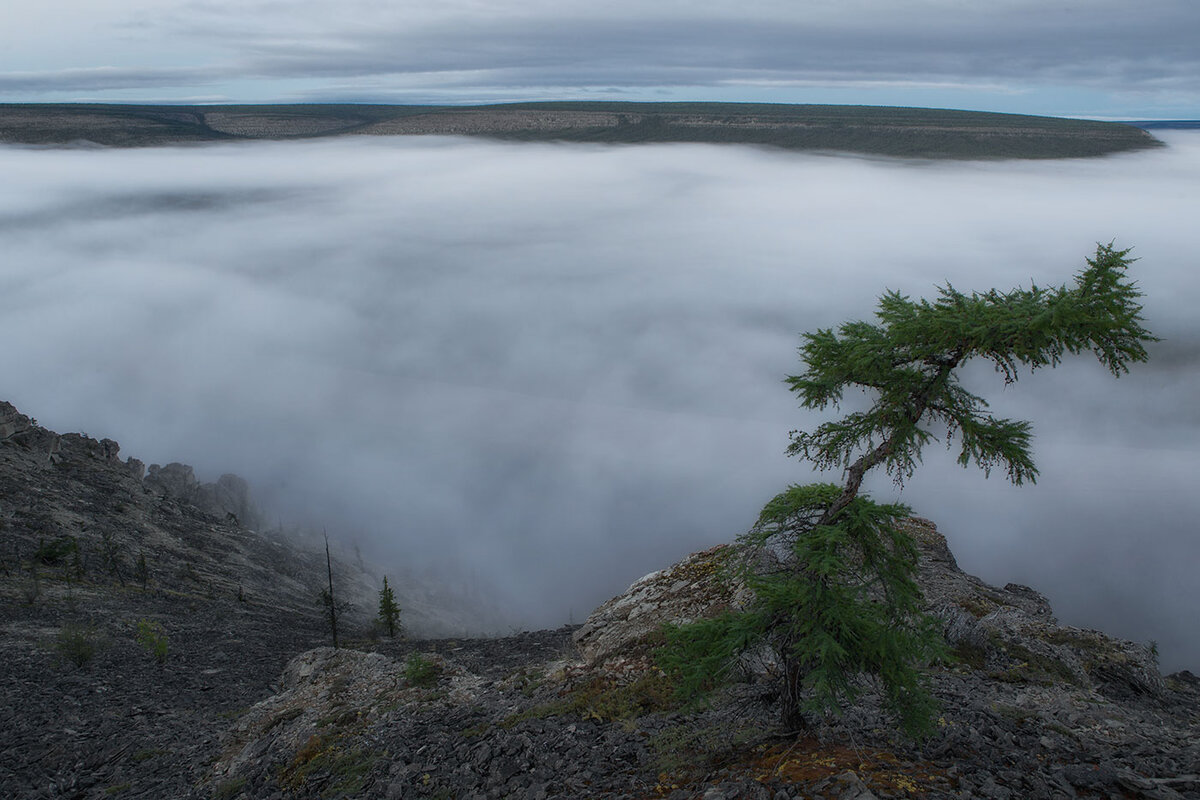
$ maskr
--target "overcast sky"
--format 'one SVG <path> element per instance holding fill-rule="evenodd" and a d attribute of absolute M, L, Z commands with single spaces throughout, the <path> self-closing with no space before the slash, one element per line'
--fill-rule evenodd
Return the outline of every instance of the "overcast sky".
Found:
<path fill-rule="evenodd" d="M 550 99 L 707 100 L 926 106 L 1110 118 L 1200 118 L 1200 5 L 1193 0 L 916 0 L 899 4 L 893 0 L 612 0 L 108 0 L 41 0 L 7 4 L 0 19 L 0 101 L 235 102 L 309 102 L 468 103 Z"/>
<path fill-rule="evenodd" d="M 1200 134 L 1176 132 L 1166 148 L 1099 159 L 1027 162 L 911 162 L 707 146 L 618 147 L 517 144 L 411 137 L 122 150 L 0 149 L 0 396 L 53 429 L 115 438 L 126 454 L 151 462 L 186 461 L 208 481 L 229 470 L 244 475 L 284 521 L 327 525 L 336 542 L 356 542 L 378 570 L 440 566 L 478 583 L 514 624 L 545 627 L 576 619 L 647 572 L 745 531 L 771 495 L 811 476 L 802 463 L 784 457 L 788 431 L 825 418 L 801 412 L 781 381 L 796 370 L 800 332 L 868 316 L 885 287 L 927 297 L 944 280 L 964 290 L 1066 282 L 1100 241 L 1134 247 L 1149 328 L 1162 337 L 1150 362 L 1117 381 L 1090 359 L 1075 359 L 1006 388 L 986 366 L 967 375 L 967 386 L 990 399 L 997 413 L 1033 421 L 1039 484 L 1017 488 L 958 466 L 936 445 L 900 499 L 941 526 L 964 568 L 996 583 L 1023 582 L 1047 593 L 1064 620 L 1159 644 L 1170 667 L 1200 667 L 1197 582 L 1200 454 L 1200 283 L 1193 221 L 1200 217 Z M 871 487 L 881 499 L 896 496 L 885 479 Z"/>

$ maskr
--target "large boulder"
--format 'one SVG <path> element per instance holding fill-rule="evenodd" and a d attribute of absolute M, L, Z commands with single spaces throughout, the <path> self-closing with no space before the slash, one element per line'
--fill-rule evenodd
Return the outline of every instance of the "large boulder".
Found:
<path fill-rule="evenodd" d="M 691 555 L 669 568 L 648 574 L 634 583 L 622 594 L 597 607 L 573 636 L 580 653 L 590 666 L 643 657 L 665 623 L 680 624 L 714 616 L 743 604 L 750 596 L 728 573 L 729 561 L 735 550 L 726 544 Z"/>
<path fill-rule="evenodd" d="M 415 714 L 434 705 L 448 712 L 474 705 L 485 682 L 477 675 L 435 653 L 412 653 L 431 669 L 436 682 L 428 686 L 410 677 L 407 667 L 382 654 L 324 647 L 301 653 L 288 663 L 273 695 L 246 710 L 228 734 L 222 752 L 212 767 L 211 779 L 217 789 L 243 784 L 248 776 L 273 771 L 282 785 L 299 790 L 309 767 L 322 763 L 343 769 L 368 769 L 381 758 L 366 747 L 347 747 L 347 743 L 377 724 L 381 725 L 399 708 Z"/>

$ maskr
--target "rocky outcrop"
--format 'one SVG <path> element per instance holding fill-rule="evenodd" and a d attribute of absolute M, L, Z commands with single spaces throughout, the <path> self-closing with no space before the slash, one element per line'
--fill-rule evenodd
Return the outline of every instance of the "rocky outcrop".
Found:
<path fill-rule="evenodd" d="M 260 529 L 262 525 L 262 516 L 250 499 L 249 487 L 245 480 L 234 474 L 224 474 L 214 483 L 202 483 L 196 479 L 193 468 L 188 465 L 174 462 L 163 466 L 155 464 L 150 466 L 145 477 L 145 484 L 161 494 L 192 504 L 204 512 L 222 519 L 231 519 L 239 524 L 252 529 Z"/>
<path fill-rule="evenodd" d="M 51 464 L 60 451 L 60 436 L 37 425 L 36 420 L 22 414 L 9 403 L 0 401 L 0 444 L 12 444 L 29 452 L 31 465 L 44 466 Z"/>
<path fill-rule="evenodd" d="M 931 684 L 944 709 L 940 731 L 923 751 L 908 746 L 908 757 L 932 759 L 922 770 L 951 755 L 959 793 L 923 795 L 995 798 L 1070 797 L 1089 792 L 1138 797 L 1200 797 L 1196 765 L 1200 763 L 1200 693 L 1191 673 L 1161 676 L 1151 647 L 1058 623 L 1045 596 L 1030 587 L 1014 584 L 996 588 L 959 569 L 944 537 L 932 522 L 914 517 L 904 523 L 920 549 L 919 578 L 929 613 L 941 621 L 953 661 L 930 670 Z M 645 645 L 658 625 L 713 616 L 741 603 L 741 588 L 727 577 L 720 565 L 731 557 L 729 550 L 717 547 L 636 581 L 626 592 L 599 607 L 575 635 L 587 664 L 625 681 L 630 664 L 644 663 Z M 843 738 L 891 727 L 870 689 L 863 700 L 841 719 L 822 722 L 824 735 Z M 900 743 L 867 735 L 896 752 Z M 876 794 L 854 796 L 889 796 L 883 783 L 875 781 Z"/>
<path fill-rule="evenodd" d="M 31 428 L 34 423 L 30 418 L 22 414 L 12 405 L 6 402 L 0 402 L 0 442 L 7 442 L 16 435 Z"/>
<path fill-rule="evenodd" d="M 382 648 L 386 655 L 313 650 L 288 665 L 273 697 L 255 706 L 234 725 L 209 780 L 217 792 L 239 790 L 246 796 L 455 797 L 615 798 L 656 797 L 678 800 L 914 797 L 1054 800 L 1073 797 L 1200 798 L 1200 682 L 1189 673 L 1159 676 L 1151 652 L 1140 645 L 1057 623 L 1045 596 L 1026 586 L 993 587 L 959 570 L 943 536 L 926 520 L 907 522 L 921 549 L 920 577 L 930 612 L 941 620 L 955 657 L 928 670 L 931 687 L 942 708 L 936 733 L 921 745 L 899 739 L 873 684 L 839 717 L 814 718 L 806 736 L 778 731 L 771 671 L 760 671 L 716 693 L 706 707 L 687 710 L 676 707 L 651 656 L 659 625 L 710 616 L 745 603 L 745 591 L 726 577 L 731 548 L 712 548 L 636 581 L 627 592 L 601 605 L 573 635 L 576 654 L 552 648 L 529 652 L 529 642 L 552 640 L 549 632 L 507 639 L 409 644 L 438 669 L 436 682 L 420 689 L 407 680 L 410 666 L 393 644 Z"/>
<path fill-rule="evenodd" d="M 944 537 L 930 520 L 911 518 L 904 524 L 920 547 L 919 581 L 926 599 L 926 610 L 942 622 L 947 641 L 958 657 L 999 678 L 1031 682 L 1063 682 L 1119 699 L 1161 695 L 1165 685 L 1149 646 L 1117 639 L 1098 632 L 1059 625 L 1045 596 L 1029 587 L 1011 583 L 1002 588 L 993 587 L 959 569 Z M 627 591 L 597 607 L 575 634 L 575 642 L 588 665 L 610 668 L 641 661 L 664 623 L 681 624 L 743 606 L 750 596 L 729 570 L 734 548 L 724 545 L 691 555 L 670 568 L 648 574 L 631 585 Z"/>
<path fill-rule="evenodd" d="M 1011 583 L 999 589 L 959 570 L 943 536 L 931 521 L 913 518 L 908 521 L 908 529 L 921 547 L 919 579 L 929 612 L 941 620 L 948 644 L 960 659 L 1002 680 L 1038 683 L 1066 683 L 1117 700 L 1142 697 L 1155 698 L 1162 696 L 1165 686 L 1151 647 L 1108 636 L 1100 632 L 1059 625 L 1046 598 L 1033 588 Z"/>
<path fill-rule="evenodd" d="M 0 444 L 15 446 L 27 451 L 29 465 L 45 467 L 68 458 L 86 458 L 120 466 L 137 480 L 144 480 L 145 485 L 162 495 L 194 505 L 204 512 L 222 519 L 230 518 L 242 526 L 258 530 L 262 524 L 261 515 L 252 502 L 248 485 L 244 479 L 232 474 L 223 475 L 214 483 L 202 483 L 196 479 L 192 467 L 182 463 L 170 463 L 165 466 L 151 465 L 147 473 L 144 463 L 136 458 L 119 459 L 120 446 L 116 441 L 106 438 L 98 440 L 76 433 L 61 435 L 39 426 L 36 420 L 21 413 L 9 402 L 0 402 Z"/>

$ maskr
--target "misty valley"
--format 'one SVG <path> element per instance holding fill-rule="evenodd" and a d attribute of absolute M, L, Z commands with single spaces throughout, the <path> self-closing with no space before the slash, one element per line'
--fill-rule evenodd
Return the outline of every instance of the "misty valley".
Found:
<path fill-rule="evenodd" d="M 998 411 L 1034 421 L 1043 480 L 1018 492 L 963 471 L 934 452 L 901 499 L 951 532 L 961 560 L 986 574 L 1051 588 L 1064 615 L 1174 644 L 1193 663 L 1200 648 L 1182 611 L 1199 599 L 1186 566 L 1196 554 L 1187 489 L 1195 456 L 1195 326 L 1186 301 L 1197 291 L 1182 221 L 1195 211 L 1196 138 L 1179 132 L 1168 149 L 1099 160 L 949 164 L 886 162 L 697 146 L 610 149 L 413 139 L 250 144 L 181 149 L 0 151 L 9 187 L 0 210 L 8 338 L 24 345 L 3 355 L 10 400 L 56 428 L 104 431 L 148 463 L 187 459 L 201 475 L 237 471 L 286 522 L 326 526 L 384 563 L 453 563 L 486 581 L 511 624 L 544 627 L 579 616 L 631 580 L 688 552 L 735 537 L 777 488 L 805 478 L 806 465 L 783 457 L 785 432 L 808 423 L 779 382 L 794 369 L 798 333 L 866 314 L 884 288 L 927 297 L 943 281 L 968 290 L 1060 280 L 1101 240 L 1132 247 L 1159 343 L 1150 362 L 1124 381 L 1102 384 L 1091 365 L 1067 364 L 997 394 Z M 984 367 L 971 382 L 986 393 L 996 382 Z M 1155 502 L 1101 503 L 1148 492 Z"/>
<path fill-rule="evenodd" d="M 130 667 L 153 701 L 114 681 L 112 695 L 147 732 L 144 744 L 103 746 L 82 720 L 112 716 L 79 668 L 54 671 L 53 691 L 66 697 L 67 734 L 30 745 L 54 718 L 51 700 L 30 708 L 1 751 L 58 764 L 61 736 L 87 739 L 88 769 L 45 768 L 46 796 L 443 797 L 625 797 L 765 797 L 1001 797 L 981 788 L 1007 752 L 1027 754 L 1047 796 L 1197 797 L 1195 737 L 1200 639 L 1196 629 L 1200 452 L 1200 282 L 1190 221 L 1200 217 L 1200 131 L 1156 130 L 1164 145 L 1092 158 L 1009 160 L 899 158 L 695 142 L 510 141 L 441 135 L 352 136 L 137 147 L 0 146 L 0 338 L 0 376 L 0 550 L 4 633 L 13 649 L 6 698 L 18 704 L 54 659 L 38 637 L 94 604 L 122 617 L 168 620 L 171 654 Z M 1031 421 L 1037 483 L 1018 487 L 956 463 L 957 441 L 933 441 L 903 487 L 880 472 L 863 483 L 875 500 L 912 508 L 925 592 L 953 609 L 961 632 L 934 693 L 958 716 L 922 744 L 884 734 L 886 693 L 871 683 L 865 704 L 807 730 L 828 770 L 757 734 L 777 721 L 750 709 L 758 667 L 711 707 L 678 710 L 646 645 L 666 622 L 712 606 L 722 547 L 752 528 L 766 502 L 792 485 L 840 479 L 786 453 L 789 431 L 815 428 L 830 415 L 800 407 L 783 380 L 797 372 L 802 333 L 871 317 L 884 292 L 931 299 L 943 285 L 965 292 L 1063 284 L 1107 244 L 1132 250 L 1129 274 L 1143 294 L 1149 357 L 1116 380 L 1091 356 L 1007 382 L 989 363 L 965 365 L 961 379 L 1000 416 Z M 348 646 L 332 651 L 311 575 L 346 591 Z M 118 577 L 112 537 L 135 529 L 165 553 L 138 582 L 132 538 Z M 371 627 L 379 578 L 395 587 L 407 639 Z M 91 675 L 138 658 L 137 631 L 104 635 Z M 253 505 L 207 504 L 235 484 L 225 473 L 244 477 Z M 69 528 L 92 561 L 45 548 Z M 856 756 L 832 747 L 860 730 L 875 730 Z M 152 789 L 131 764 L 162 764 Z M 868 396 L 847 391 L 843 411 L 866 410 Z M 760 748 L 724 762 L 735 739 Z M 194 725 L 198 739 L 158 751 Z M 1169 747 L 1142 734 L 1160 721 Z M 27 785 L 0 770 L 0 788 Z M 281 627 L 281 607 L 301 621 Z"/>

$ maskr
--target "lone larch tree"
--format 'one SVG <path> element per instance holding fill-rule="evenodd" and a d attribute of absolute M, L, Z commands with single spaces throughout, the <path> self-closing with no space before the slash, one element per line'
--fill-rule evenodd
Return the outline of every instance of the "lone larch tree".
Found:
<path fill-rule="evenodd" d="M 684 693 L 706 690 L 722 677 L 744 651 L 764 641 L 772 647 L 782 668 L 781 711 L 786 727 L 803 727 L 803 711 L 836 711 L 856 697 L 862 675 L 876 676 L 905 733 L 918 738 L 930 731 L 935 707 L 919 667 L 944 649 L 939 626 L 922 612 L 922 595 L 916 583 L 917 547 L 903 523 L 911 510 L 901 504 L 876 504 L 860 492 L 866 472 L 880 467 L 900 484 L 913 473 L 925 447 L 942 432 L 963 466 L 1002 467 L 1014 485 L 1034 481 L 1038 474 L 1031 455 L 1031 423 L 991 416 L 986 400 L 962 387 L 957 370 L 972 359 L 986 358 L 1009 385 L 1024 371 L 1057 366 L 1065 356 L 1090 352 L 1117 378 L 1148 357 L 1145 345 L 1156 340 L 1142 324 L 1141 292 L 1126 276 L 1129 250 L 1101 244 L 1070 285 L 965 294 L 947 284 L 932 303 L 889 292 L 880 298 L 875 322 L 857 321 L 803 335 L 800 355 L 806 369 L 786 381 L 806 409 L 838 408 L 847 389 L 861 389 L 874 399 L 868 408 L 822 424 L 811 432 L 792 431 L 788 451 L 824 470 L 842 468 L 845 483 L 793 486 L 770 501 L 741 543 L 740 577 L 755 593 L 747 609 L 669 630 L 660 662 L 678 678 Z"/>

